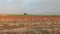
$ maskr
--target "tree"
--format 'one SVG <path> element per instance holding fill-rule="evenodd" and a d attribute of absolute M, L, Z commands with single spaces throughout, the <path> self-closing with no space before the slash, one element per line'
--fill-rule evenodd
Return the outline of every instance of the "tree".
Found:
<path fill-rule="evenodd" d="M 24 13 L 24 15 L 27 15 L 27 13 Z"/>

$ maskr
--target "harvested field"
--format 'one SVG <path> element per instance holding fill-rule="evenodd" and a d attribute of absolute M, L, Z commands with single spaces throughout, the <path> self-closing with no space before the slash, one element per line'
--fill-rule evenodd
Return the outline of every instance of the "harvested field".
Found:
<path fill-rule="evenodd" d="M 0 15 L 0 34 L 60 34 L 60 16 L 26 16 L 22 15 L 24 16 L 18 15 L 20 16 L 12 15 Z"/>

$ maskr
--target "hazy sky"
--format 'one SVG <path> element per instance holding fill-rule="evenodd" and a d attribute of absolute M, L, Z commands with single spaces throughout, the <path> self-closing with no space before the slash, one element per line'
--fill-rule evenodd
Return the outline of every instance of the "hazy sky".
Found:
<path fill-rule="evenodd" d="M 60 0 L 0 0 L 0 14 L 21 14 L 25 13 L 32 14 L 40 14 L 45 15 L 46 13 L 46 15 L 50 14 L 55 15 L 53 14 L 58 15 L 60 15 Z"/>

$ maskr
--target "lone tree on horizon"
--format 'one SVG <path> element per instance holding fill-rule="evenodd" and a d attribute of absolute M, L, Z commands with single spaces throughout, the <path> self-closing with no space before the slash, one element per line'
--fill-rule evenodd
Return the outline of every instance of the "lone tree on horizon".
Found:
<path fill-rule="evenodd" d="M 27 13 L 24 13 L 24 15 L 27 15 Z"/>

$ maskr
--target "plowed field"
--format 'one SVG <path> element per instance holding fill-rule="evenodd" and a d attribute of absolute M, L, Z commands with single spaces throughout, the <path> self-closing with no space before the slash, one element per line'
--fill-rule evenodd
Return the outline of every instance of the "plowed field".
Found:
<path fill-rule="evenodd" d="M 0 15 L 0 34 L 60 34 L 60 16 L 30 16 L 18 15 L 20 16 L 12 15 Z"/>

